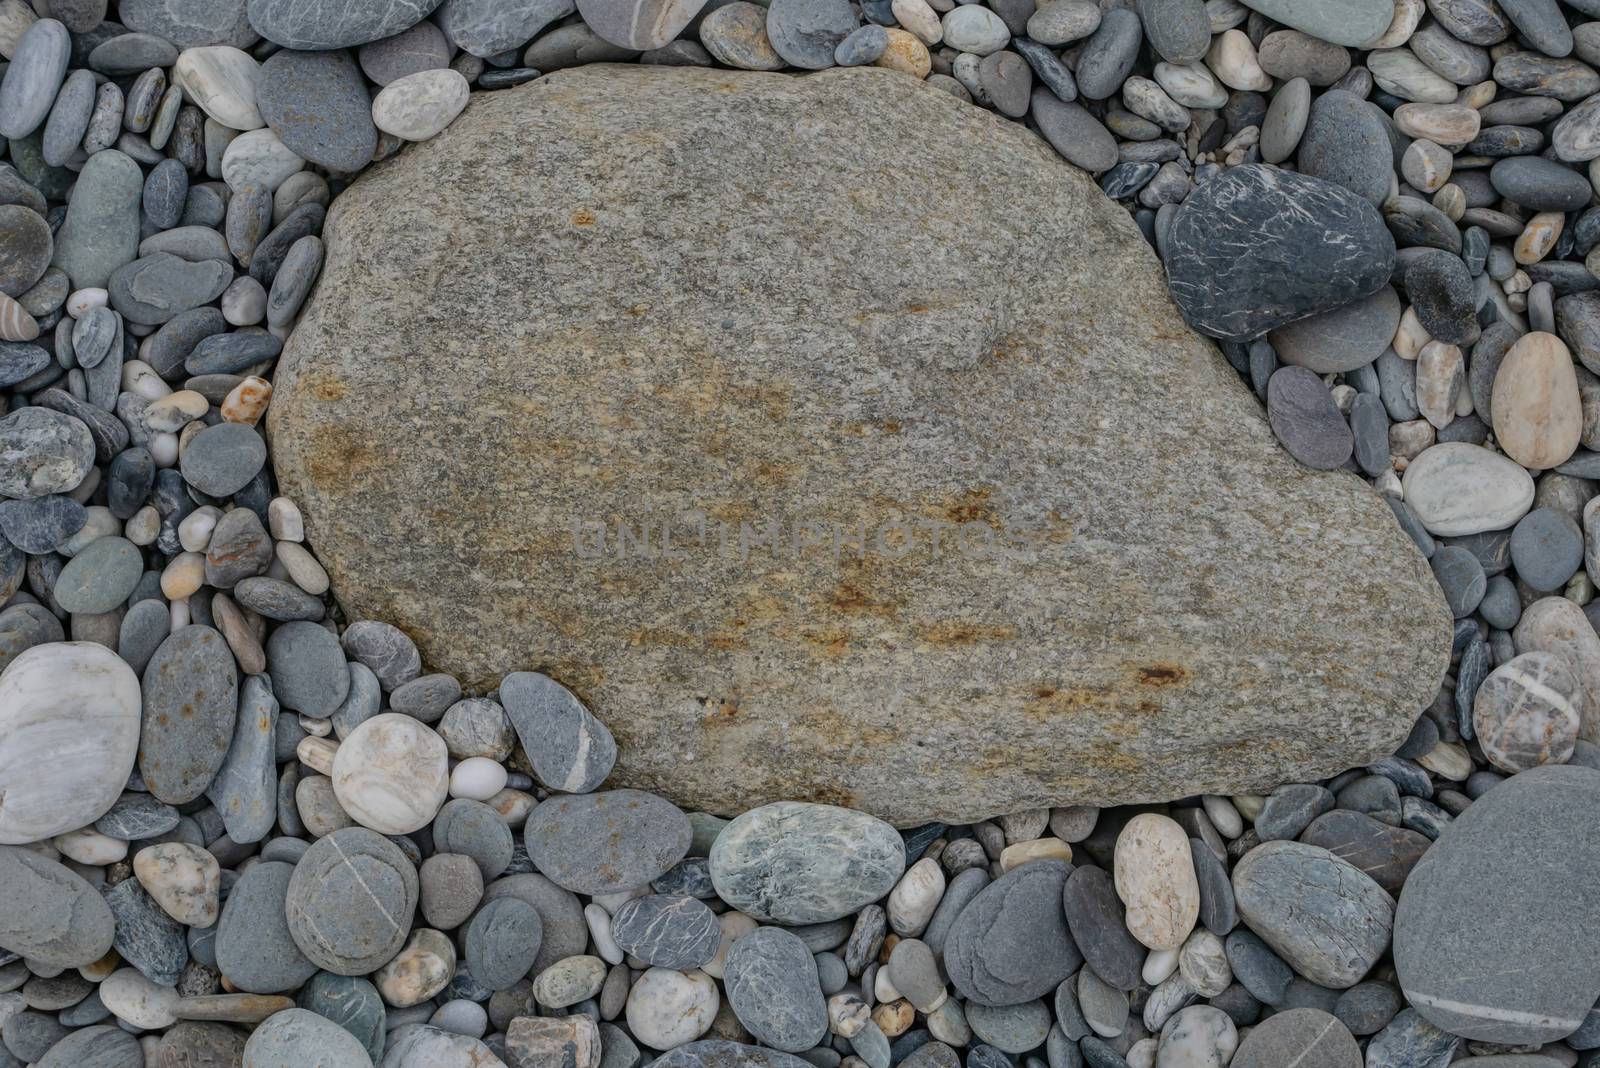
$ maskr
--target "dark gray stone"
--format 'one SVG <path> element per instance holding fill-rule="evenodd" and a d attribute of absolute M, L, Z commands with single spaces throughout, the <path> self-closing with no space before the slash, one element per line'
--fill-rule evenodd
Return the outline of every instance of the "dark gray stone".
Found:
<path fill-rule="evenodd" d="M 1191 853 L 1199 888 L 1200 903 L 1199 922 L 1213 934 L 1223 938 L 1238 925 L 1238 916 L 1228 872 L 1224 862 L 1198 839 L 1190 839 Z M 1084 940 L 1077 939 L 1081 948 Z"/>
<path fill-rule="evenodd" d="M 26 500 L 0 500 L 0 534 L 13 545 L 29 554 L 41 554 L 53 551 L 84 526 L 87 516 L 84 507 L 72 498 L 64 495 L 50 495 Z"/>
<path fill-rule="evenodd" d="M 1314 1008 L 1296 1008 L 1276 1014 L 1252 1029 L 1239 1044 L 1229 1068 L 1282 1068 L 1288 1064 L 1298 1068 L 1362 1068 L 1362 1053 L 1352 1034 L 1336 1017 Z"/>
<path fill-rule="evenodd" d="M 1395 163 L 1383 114 L 1375 105 L 1345 90 L 1335 89 L 1323 94 L 1312 103 L 1299 146 L 1298 162 L 1302 173 L 1341 186 L 1375 205 L 1382 205 L 1387 198 Z"/>
<path fill-rule="evenodd" d="M 1269 379 L 1267 393 L 1268 418 L 1274 432 L 1287 451 L 1304 465 L 1315 469 L 1330 470 L 1343 465 L 1351 457 L 1354 441 L 1353 434 L 1327 388 L 1317 374 L 1303 367 L 1280 367 Z"/>
<path fill-rule="evenodd" d="M 1067 878 L 1063 896 L 1065 916 L 1072 940 L 1084 959 L 1102 980 L 1119 990 L 1133 990 L 1139 983 L 1143 962 L 1147 951 L 1126 928 L 1124 907 L 1116 892 L 1112 876 L 1104 870 L 1091 865 L 1076 867 Z"/>
<path fill-rule="evenodd" d="M 0 203 L 0 292 L 12 297 L 22 296 L 38 281 L 50 265 L 53 248 L 51 228 L 42 216 L 26 207 Z"/>
<path fill-rule="evenodd" d="M 1258 1000 L 1266 1005 L 1275 1006 L 1282 1004 L 1294 975 L 1293 970 L 1257 935 L 1247 928 L 1238 928 L 1231 932 L 1225 939 L 1225 951 L 1235 978 Z"/>
<path fill-rule="evenodd" d="M 1600 794 L 1600 772 L 1577 766 L 1543 766 L 1517 774 L 1484 794 L 1446 828 L 1406 881 L 1396 914 L 1394 956 L 1400 984 L 1408 1002 L 1426 1018 L 1468 1039 L 1516 1045 L 1554 1041 L 1581 1026 L 1600 989 L 1600 955 L 1590 941 L 1598 928 L 1588 919 L 1600 905 L 1600 832 L 1589 817 Z"/>
<path fill-rule="evenodd" d="M 371 981 L 357 977 L 339 976 L 326 972 L 319 972 L 300 991 L 297 1001 L 300 1007 L 332 1021 L 353 1035 L 364 1046 L 375 1065 L 382 1059 L 386 1029 L 386 1015 L 384 1003 Z"/>
<path fill-rule="evenodd" d="M 1397 894 L 1413 867 L 1432 844 L 1428 838 L 1413 831 L 1383 823 L 1363 813 L 1340 809 L 1319 816 L 1300 834 L 1300 841 L 1325 848 L 1369 876 L 1390 894 Z"/>
<path fill-rule="evenodd" d="M 1093 173 L 1106 171 L 1118 163 L 1117 141 L 1096 118 L 1080 105 L 1062 101 L 1045 88 L 1035 88 L 1032 100 L 1032 114 L 1041 134 L 1067 161 Z"/>
<path fill-rule="evenodd" d="M 106 892 L 105 899 L 114 917 L 116 930 L 113 946 L 122 959 L 159 986 L 171 986 L 177 983 L 189 958 L 185 926 L 166 913 L 135 879 L 127 878 Z"/>
<path fill-rule="evenodd" d="M 1174 64 L 1186 64 L 1201 60 L 1211 43 L 1210 22 L 1202 0 L 1143 0 L 1137 7 L 1145 35 L 1151 46 L 1162 59 Z"/>
<path fill-rule="evenodd" d="M 1430 561 L 1436 579 L 1455 618 L 1460 619 L 1469 615 L 1477 608 L 1487 590 L 1487 578 L 1480 562 L 1468 549 L 1455 545 L 1445 545 L 1436 551 Z"/>
<path fill-rule="evenodd" d="M 134 1068 L 145 1063 L 137 1037 L 118 1027 L 107 1024 L 97 1024 L 73 1032 L 52 1046 L 37 1063 L 36 1068 Z"/>
<path fill-rule="evenodd" d="M 714 913 L 705 905 L 693 897 L 656 894 L 631 900 L 623 904 L 612 916 L 611 928 L 613 938 L 622 950 L 644 961 L 647 965 L 682 970 L 698 968 L 710 961 L 717 951 L 722 932 Z"/>
<path fill-rule="evenodd" d="M 352 659 L 359 661 L 373 671 L 386 692 L 420 675 L 421 661 L 417 647 L 407 635 L 391 624 L 375 620 L 360 620 L 349 625 L 343 632 L 340 640 L 344 649 Z"/>
<path fill-rule="evenodd" d="M 1117 92 L 1132 70 L 1144 38 L 1139 16 L 1124 8 L 1114 8 L 1104 13 L 1099 26 L 1080 49 L 1076 75 L 1079 93 L 1088 100 L 1103 100 Z"/>
<path fill-rule="evenodd" d="M 377 130 L 372 121 L 370 96 L 355 60 L 345 51 L 306 52 L 283 50 L 270 57 L 261 66 L 255 97 L 263 119 L 285 146 L 311 162 L 337 172 L 355 172 L 370 162 L 377 145 Z"/>
<path fill-rule="evenodd" d="M 1387 1026 L 1404 1005 L 1399 990 L 1388 982 L 1366 981 L 1348 989 L 1340 997 L 1332 1012 L 1354 1036 L 1363 1037 L 1377 1033 Z"/>
<path fill-rule="evenodd" d="M 1432 338 L 1451 344 L 1464 345 L 1475 341 L 1480 333 L 1476 318 L 1476 300 L 1473 280 L 1460 256 L 1439 249 L 1425 249 L 1407 257 L 1404 270 L 1404 284 L 1420 323 Z"/>
<path fill-rule="evenodd" d="M 253 993 L 277 993 L 297 989 L 318 970 L 298 949 L 289 928 L 286 904 L 294 866 L 280 861 L 259 862 L 242 873 L 225 900 L 216 931 L 215 952 L 218 969 L 240 990 Z"/>
<path fill-rule="evenodd" d="M 1490 171 L 1490 180 L 1500 195 L 1533 211 L 1573 211 L 1586 207 L 1595 194 L 1585 175 L 1556 161 L 1537 156 L 1517 156 L 1499 160 Z"/>
<path fill-rule="evenodd" d="M 1583 564 L 1583 533 L 1576 522 L 1556 507 L 1539 507 L 1528 513 L 1513 528 L 1510 540 L 1511 559 L 1518 578 L 1533 590 L 1547 592 L 1560 590 Z"/>
<path fill-rule="evenodd" d="M 239 844 L 261 841 L 272 829 L 276 815 L 276 786 L 275 739 L 279 707 L 266 676 L 249 676 L 242 683 L 237 724 L 224 761 L 207 791 L 231 839 Z"/>
<path fill-rule="evenodd" d="M 471 55 L 487 58 L 524 45 L 551 24 L 573 13 L 575 9 L 574 0 L 447 0 L 438 11 L 437 21 L 445 36 L 458 47 Z"/>
<path fill-rule="evenodd" d="M 342 704 L 348 692 L 349 676 L 338 640 L 329 630 L 316 623 L 297 621 L 283 624 L 273 631 L 266 644 L 267 666 L 275 695 L 283 707 L 312 716 L 328 716 Z"/>
<path fill-rule="evenodd" d="M 978 1004 L 994 1006 L 1019 1004 L 1046 995 L 1084 961 L 1067 927 L 1062 906 L 1063 894 L 1072 866 L 1057 860 L 1038 860 L 1014 869 L 981 890 L 958 916 L 944 948 L 944 964 L 958 993 Z"/>
<path fill-rule="evenodd" d="M 67 562 L 55 584 L 53 594 L 61 608 L 73 613 L 96 614 L 109 612 L 121 605 L 133 591 L 143 573 L 143 558 L 139 549 L 125 539 L 115 536 L 97 538 Z"/>
<path fill-rule="evenodd" d="M 567 688 L 541 674 L 517 671 L 503 678 L 499 698 L 540 781 L 550 788 L 569 793 L 588 793 L 599 787 L 615 764 L 616 746 L 610 733 Z"/>
<path fill-rule="evenodd" d="M 566 957 L 584 954 L 589 937 L 580 901 L 576 896 L 538 873 L 520 873 L 503 877 L 488 885 L 484 891 L 484 903 L 504 897 L 515 897 L 533 906 L 541 917 L 542 939 L 532 970 L 533 975 Z"/>
<path fill-rule="evenodd" d="M 182 48 L 213 45 L 227 45 L 247 49 L 258 37 L 246 18 L 246 0 L 120 0 L 118 7 L 120 21 L 130 30 L 163 38 Z"/>
<path fill-rule="evenodd" d="M 1455 1035 L 1447 1033 L 1435 1027 L 1411 1008 L 1406 1008 L 1395 1016 L 1393 1020 L 1368 1043 L 1366 1065 L 1370 1068 L 1444 1068 L 1451 1063 L 1461 1040 Z"/>
<path fill-rule="evenodd" d="M 234 734 L 239 700 L 237 667 L 224 637 L 212 627 L 195 624 L 176 630 L 159 646 L 143 672 L 143 714 L 138 768 L 152 795 L 170 804 L 182 804 L 201 796 L 211 784 L 228 753 Z"/>
<path fill-rule="evenodd" d="M 827 1013 L 814 960 L 802 940 L 784 928 L 762 927 L 734 941 L 726 957 L 724 983 L 730 1007 L 741 1023 L 765 1045 L 796 1054 L 814 1047 L 827 1033 Z"/>
<path fill-rule="evenodd" d="M 223 515 L 214 529 L 206 551 L 205 576 L 207 585 L 222 590 L 232 589 L 245 578 L 265 571 L 273 560 L 272 540 L 259 519 L 249 508 L 236 508 Z"/>
<path fill-rule="evenodd" d="M 1177 211 L 1168 239 L 1166 261 L 1171 292 L 1188 321 L 1201 331 L 1227 340 L 1246 341 L 1278 326 L 1334 308 L 1373 292 L 1387 281 L 1394 262 L 1393 240 L 1373 205 L 1333 183 L 1263 165 L 1241 165 L 1200 186 Z"/>
<path fill-rule="evenodd" d="M 127 841 L 139 841 L 161 837 L 177 827 L 180 815 L 176 808 L 164 804 L 145 793 L 125 792 L 94 825 L 96 830 L 110 837 Z"/>
<path fill-rule="evenodd" d="M 235 423 L 220 423 L 202 430 L 191 439 L 180 460 L 180 469 L 186 482 L 202 492 L 215 497 L 226 497 L 243 488 L 263 467 L 267 454 L 266 446 L 259 433 L 250 425 Z"/>

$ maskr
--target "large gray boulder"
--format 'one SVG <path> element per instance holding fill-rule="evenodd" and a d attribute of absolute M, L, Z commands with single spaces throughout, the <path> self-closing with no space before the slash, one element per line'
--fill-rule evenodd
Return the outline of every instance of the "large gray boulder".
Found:
<path fill-rule="evenodd" d="M 1128 216 L 1032 133 L 892 71 L 853 68 L 804 77 L 643 66 L 586 66 L 476 99 L 446 133 L 372 169 L 330 211 L 321 286 L 282 354 L 269 423 L 283 491 L 297 499 L 347 615 L 392 621 L 415 638 L 429 664 L 485 688 L 509 670 L 540 670 L 572 689 L 617 737 L 614 784 L 656 790 L 685 807 L 732 813 L 775 799 L 813 799 L 861 808 L 903 825 L 1068 802 L 1110 804 L 1311 780 L 1389 753 L 1434 696 L 1450 655 L 1450 617 L 1425 563 L 1379 499 L 1353 475 L 1304 470 L 1277 446 L 1258 403 L 1170 303 L 1157 260 Z"/>

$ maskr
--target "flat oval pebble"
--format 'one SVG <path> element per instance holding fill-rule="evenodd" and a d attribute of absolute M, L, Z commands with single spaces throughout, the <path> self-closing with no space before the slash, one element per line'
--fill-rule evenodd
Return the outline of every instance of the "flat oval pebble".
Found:
<path fill-rule="evenodd" d="M 250 25 L 263 37 L 284 47 L 311 51 L 342 48 L 362 44 L 399 33 L 425 18 L 439 6 L 438 0 L 391 0 L 382 4 L 354 4 L 344 3 L 309 5 L 292 0 L 248 0 L 247 11 Z"/>
<path fill-rule="evenodd" d="M 299 951 L 289 927 L 286 906 L 294 865 L 277 861 L 257 863 L 239 876 L 226 898 L 215 936 L 216 967 L 238 989 L 253 993 L 274 993 L 296 989 L 319 969 Z"/>
<path fill-rule="evenodd" d="M 24 138 L 44 122 L 66 75 L 71 47 L 69 30 L 61 22 L 50 18 L 42 18 L 33 23 L 21 36 L 9 55 L 11 62 L 0 83 L 0 137 Z"/>
<path fill-rule="evenodd" d="M 1275 841 L 1262 844 L 1244 855 L 1233 870 L 1233 887 L 1239 914 L 1246 924 L 1304 976 L 1324 986 L 1340 990 L 1353 985 L 1366 975 L 1387 948 L 1393 921 L 1394 900 L 1368 876 L 1324 848 L 1291 841 Z"/>
<path fill-rule="evenodd" d="M 344 740 L 335 753 L 331 776 L 336 797 L 346 812 L 363 825 L 385 834 L 407 834 L 431 823 L 448 793 L 448 752 L 443 740 L 425 725 L 408 716 L 386 712 L 363 722 Z"/>
<path fill-rule="evenodd" d="M 1353 447 L 1353 434 L 1319 375 L 1304 367 L 1290 366 L 1277 369 L 1269 380 L 1267 394 L 1268 418 L 1274 432 L 1289 453 L 1306 466 L 1321 470 L 1331 470 L 1344 464 L 1350 457 Z"/>
<path fill-rule="evenodd" d="M 790 65 L 801 69 L 818 70 L 833 66 L 835 49 L 860 23 L 847 0 L 772 0 L 768 7 L 766 34 L 775 51 Z"/>
<path fill-rule="evenodd" d="M 426 70 L 397 79 L 383 88 L 372 101 L 371 117 L 378 130 L 409 141 L 424 141 L 440 133 L 466 106 L 471 89 L 464 77 L 454 70 L 446 68 L 441 70 Z"/>
<path fill-rule="evenodd" d="M 797 935 L 776 927 L 762 927 L 735 941 L 727 954 L 724 983 L 730 1007 L 739 1020 L 765 1045 L 795 1054 L 814 1047 L 827 1033 L 827 1013 L 812 954 Z"/>
<path fill-rule="evenodd" d="M 262 68 L 248 53 L 227 44 L 185 48 L 173 68 L 173 82 L 212 119 L 224 126 L 241 132 L 258 129 L 264 124 L 258 101 Z"/>
<path fill-rule="evenodd" d="M 304 1009 L 289 1008 L 275 1014 L 258 1025 L 251 1034 L 243 1052 L 243 1064 L 250 1068 L 306 1068 L 309 1064 L 321 1068 L 370 1068 L 372 1061 L 359 1041 L 337 1023 Z"/>
<path fill-rule="evenodd" d="M 1534 484 L 1526 469 L 1502 455 L 1477 445 L 1460 442 L 1447 442 L 1431 446 L 1413 459 L 1401 479 L 1406 503 L 1431 533 L 1440 536 L 1456 536 L 1510 528 L 1527 512 L 1534 499 Z"/>
<path fill-rule="evenodd" d="M 366 975 L 388 962 L 404 944 L 419 895 L 416 868 L 392 842 L 364 827 L 347 827 L 316 840 L 297 863 L 288 887 L 286 911 L 289 932 L 302 953 L 317 966 L 338 975 Z"/>
<path fill-rule="evenodd" d="M 611 918 L 611 936 L 620 949 L 644 961 L 647 965 L 685 970 L 703 967 L 716 955 L 721 939 L 721 931 L 714 913 L 704 904 L 692 897 L 657 894 L 634 899 L 622 905 Z"/>
<path fill-rule="evenodd" d="M 110 909 L 100 894 L 75 872 L 39 852 L 0 844 L 0 892 L 8 906 L 0 912 L 0 949 L 21 955 L 46 968 L 81 968 L 98 960 L 112 949 L 115 923 Z"/>
<path fill-rule="evenodd" d="M 1579 734 L 1581 691 L 1565 659 L 1550 652 L 1526 652 L 1497 667 L 1478 687 L 1473 708 L 1473 731 L 1486 757 L 1496 766 L 1513 773 L 1548 763 L 1563 764 L 1570 757 Z"/>
<path fill-rule="evenodd" d="M 161 643 L 145 668 L 143 679 L 143 722 L 140 746 L 140 773 L 151 793 L 168 804 L 182 804 L 193 800 L 206 791 L 225 759 L 234 734 L 238 704 L 238 671 L 223 635 L 207 625 L 189 625 L 174 632 Z"/>
<path fill-rule="evenodd" d="M 1579 446 L 1583 427 L 1583 412 L 1573 361 L 1567 346 L 1554 334 L 1536 331 L 1519 338 L 1504 356 L 1494 381 L 1492 407 L 1495 436 L 1505 454 L 1529 469 L 1547 469 L 1565 462 Z"/>
<path fill-rule="evenodd" d="M 286 147 L 311 163 L 336 171 L 354 172 L 371 161 L 377 142 L 377 131 L 372 118 L 372 107 L 359 67 L 346 52 L 300 52 L 285 49 L 263 62 L 256 85 L 256 100 L 263 119 Z"/>
<path fill-rule="evenodd" d="M 1062 908 L 1062 898 L 1071 865 L 1059 860 L 1038 860 L 1017 868 L 980 890 L 958 915 L 944 946 L 944 962 L 952 984 L 960 994 L 974 1002 L 994 1006 L 1019 1004 L 1043 996 L 1079 967 L 1083 959 L 1068 930 Z"/>
<path fill-rule="evenodd" d="M 848 915 L 889 892 L 905 871 L 905 849 L 899 833 L 886 823 L 867 814 L 834 806 L 780 801 L 744 812 L 721 831 L 710 852 L 711 877 L 721 898 L 756 919 L 791 924 L 819 923 Z"/>
<path fill-rule="evenodd" d="M 635 790 L 615 790 L 585 795 L 553 797 L 540 805 L 526 823 L 525 837 L 528 856 L 539 871 L 559 885 L 574 892 L 593 894 L 615 893 L 644 885 L 666 872 L 688 852 L 691 835 L 688 820 L 679 809 L 655 795 Z"/>
<path fill-rule="evenodd" d="M 90 824 L 112 808 L 132 770 L 138 746 L 141 703 L 139 681 L 127 664 L 101 645 L 84 642 L 38 644 L 16 655 L 0 676 L 0 733 L 7 741 L 0 749 L 0 793 L 6 800 L 0 812 L 0 844 L 26 844 Z"/>
<path fill-rule="evenodd" d="M 488 901 L 473 917 L 466 929 L 463 941 L 467 968 L 476 982 L 491 990 L 503 990 L 513 986 L 526 975 L 535 963 L 542 941 L 543 925 L 539 912 L 531 905 L 515 896 Z"/>

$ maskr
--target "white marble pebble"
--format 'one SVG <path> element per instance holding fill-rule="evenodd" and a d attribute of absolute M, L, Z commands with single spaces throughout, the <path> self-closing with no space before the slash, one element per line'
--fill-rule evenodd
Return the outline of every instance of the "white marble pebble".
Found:
<path fill-rule="evenodd" d="M 446 68 L 421 71 L 398 79 L 383 88 L 373 99 L 372 114 L 374 123 L 381 131 L 409 141 L 423 141 L 435 136 L 448 126 L 466 106 L 470 95 L 468 80 L 454 70 Z"/>
<path fill-rule="evenodd" d="M 111 864 L 124 859 L 128 851 L 128 843 L 102 834 L 90 828 L 81 828 L 55 837 L 50 841 L 62 855 L 79 863 L 98 866 Z"/>
<path fill-rule="evenodd" d="M 1126 907 L 1126 925 L 1135 938 L 1151 949 L 1178 950 L 1198 919 L 1199 891 L 1187 834 L 1182 827 L 1170 818 L 1153 813 L 1142 813 L 1129 821 L 1117 838 L 1113 870 L 1116 890 Z"/>
<path fill-rule="evenodd" d="M 296 503 L 292 499 L 285 497 L 276 497 L 268 504 L 268 529 L 274 539 L 278 541 L 300 542 L 304 540 L 305 534 L 302 516 Z"/>
<path fill-rule="evenodd" d="M 611 919 L 606 910 L 595 904 L 591 903 L 584 906 L 583 915 L 596 951 L 601 958 L 611 965 L 621 964 L 625 955 L 616 944 L 611 932 Z"/>
<path fill-rule="evenodd" d="M 946 882 L 943 869 L 935 859 L 924 857 L 910 867 L 891 891 L 887 901 L 887 915 L 891 928 L 902 937 L 917 937 L 925 929 L 945 892 Z"/>
<path fill-rule="evenodd" d="M 172 389 L 155 371 L 149 364 L 139 360 L 125 361 L 122 370 L 122 388 L 146 400 L 154 401 L 170 394 Z"/>
<path fill-rule="evenodd" d="M 266 126 L 256 104 L 257 83 L 260 75 L 260 64 L 248 54 L 237 48 L 225 45 L 210 45 L 186 49 L 180 54 L 172 71 L 173 82 L 184 91 L 185 96 L 216 122 L 233 130 L 250 131 Z"/>
<path fill-rule="evenodd" d="M 0 678 L 0 786 L 6 804 L 0 810 L 0 844 L 27 844 L 90 825 L 116 802 L 132 769 L 140 738 L 142 707 L 139 680 L 127 663 L 103 646 L 86 642 L 57 642 L 33 646 L 14 658 Z"/>
<path fill-rule="evenodd" d="M 711 976 L 699 970 L 685 972 L 656 967 L 645 971 L 632 986 L 626 1004 L 626 1018 L 629 1029 L 636 1039 L 653 1049 L 666 1051 L 695 1040 L 708 1031 L 716 1017 L 720 1002 L 717 985 Z"/>
<path fill-rule="evenodd" d="M 248 185 L 258 185 L 272 191 L 291 175 L 305 168 L 306 161 L 282 143 L 277 134 L 267 127 L 242 133 L 231 141 L 223 154 L 220 175 L 234 193 Z"/>
<path fill-rule="evenodd" d="M 159 468 L 170 468 L 177 463 L 179 455 L 179 443 L 177 435 L 173 433 L 159 433 L 152 436 L 146 446 Z"/>
<path fill-rule="evenodd" d="M 341 806 L 356 821 L 383 834 L 408 834 L 429 824 L 446 798 L 448 781 L 448 754 L 444 741 L 427 726 L 408 716 L 385 712 L 360 724 L 337 749 L 331 775 L 334 792 Z"/>
<path fill-rule="evenodd" d="M 499 762 L 485 757 L 472 757 L 459 762 L 450 773 L 449 792 L 451 797 L 483 801 L 495 796 L 506 785 L 507 771 Z"/>
<path fill-rule="evenodd" d="M 1179 963 L 1179 952 L 1176 948 L 1167 950 L 1152 950 L 1146 957 L 1141 974 L 1144 981 L 1151 986 L 1157 986 L 1177 971 Z"/>
<path fill-rule="evenodd" d="M 300 762 L 318 773 L 331 777 L 335 758 L 339 744 L 325 737 L 311 736 L 300 739 L 296 747 L 296 757 Z"/>
<path fill-rule="evenodd" d="M 176 600 L 170 603 L 169 610 L 170 620 L 169 631 L 176 631 L 191 624 L 191 612 L 187 600 Z"/>
<path fill-rule="evenodd" d="M 1528 511 L 1534 499 L 1534 483 L 1528 471 L 1514 461 L 1498 453 L 1466 442 L 1449 442 L 1432 445 L 1409 463 L 1401 481 L 1406 502 L 1430 533 L 1444 538 L 1509 528 Z"/>
<path fill-rule="evenodd" d="M 185 551 L 200 553 L 207 549 L 212 534 L 223 513 L 219 507 L 206 505 L 198 508 L 178 523 L 179 543 Z"/>
<path fill-rule="evenodd" d="M 72 319 L 79 319 L 95 308 L 106 306 L 109 301 L 109 293 L 105 288 L 93 287 L 85 287 L 70 293 L 64 306 L 66 312 Z"/>
<path fill-rule="evenodd" d="M 1230 29 L 1215 37 L 1205 58 L 1205 64 L 1223 84 L 1232 89 L 1244 91 L 1265 91 L 1271 87 L 1271 78 L 1261 69 L 1254 45 L 1247 35 L 1238 29 Z"/>
<path fill-rule="evenodd" d="M 176 989 L 156 984 L 134 968 L 124 967 L 114 972 L 99 984 L 98 993 L 104 1005 L 119 1019 L 137 1028 L 152 1029 L 169 1027 L 176 1022 L 175 1010 L 180 999 Z"/>

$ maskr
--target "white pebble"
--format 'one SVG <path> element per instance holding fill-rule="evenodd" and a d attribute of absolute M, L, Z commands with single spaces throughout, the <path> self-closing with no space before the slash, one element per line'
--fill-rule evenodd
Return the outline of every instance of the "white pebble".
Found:
<path fill-rule="evenodd" d="M 67 314 L 76 321 L 94 308 L 106 306 L 109 301 L 108 289 L 96 287 L 87 287 L 72 292 L 68 297 L 64 306 Z"/>
<path fill-rule="evenodd" d="M 470 86 L 466 78 L 454 70 L 447 68 L 421 71 L 395 80 L 383 88 L 372 101 L 373 123 L 382 131 L 410 141 L 425 141 L 443 131 L 464 109 L 470 96 Z"/>
<path fill-rule="evenodd" d="M 592 940 L 599 956 L 609 964 L 614 965 L 622 963 L 624 955 L 622 951 L 616 944 L 611 932 L 610 915 L 600 906 L 591 903 L 584 906 L 583 914 Z"/>
<path fill-rule="evenodd" d="M 177 463 L 179 452 L 179 444 L 177 435 L 170 433 L 159 433 L 152 436 L 146 446 L 159 468 L 170 468 Z"/>
<path fill-rule="evenodd" d="M 82 864 L 101 866 L 114 863 L 123 859 L 128 852 L 128 843 L 108 836 L 86 827 L 56 836 L 51 842 L 63 855 Z"/>
<path fill-rule="evenodd" d="M 178 535 L 180 544 L 187 552 L 202 553 L 208 548 L 211 536 L 223 513 L 220 509 L 214 506 L 207 505 L 196 509 L 178 523 Z"/>
<path fill-rule="evenodd" d="M 485 757 L 472 757 L 461 761 L 450 774 L 449 789 L 451 797 L 482 801 L 494 796 L 506 786 L 507 770 L 498 762 Z"/>
<path fill-rule="evenodd" d="M 132 967 L 119 969 L 101 983 L 98 990 L 101 1001 L 117 1018 L 140 1029 L 152 1029 L 169 1027 L 176 1022 L 175 1010 L 180 996 L 175 989 L 158 985 Z"/>
<path fill-rule="evenodd" d="M 268 505 L 268 528 L 273 538 L 278 541 L 299 542 L 304 540 L 303 518 L 297 505 L 292 499 L 285 497 L 276 497 Z"/>
<path fill-rule="evenodd" d="M 1142 978 L 1149 986 L 1157 986 L 1177 971 L 1179 960 L 1178 949 L 1170 950 L 1153 950 L 1147 956 L 1142 971 Z"/>
<path fill-rule="evenodd" d="M 924 857 L 911 866 L 892 890 L 887 900 L 887 914 L 891 928 L 902 937 L 917 937 L 925 929 L 946 890 L 946 881 L 942 868 L 936 860 Z"/>

